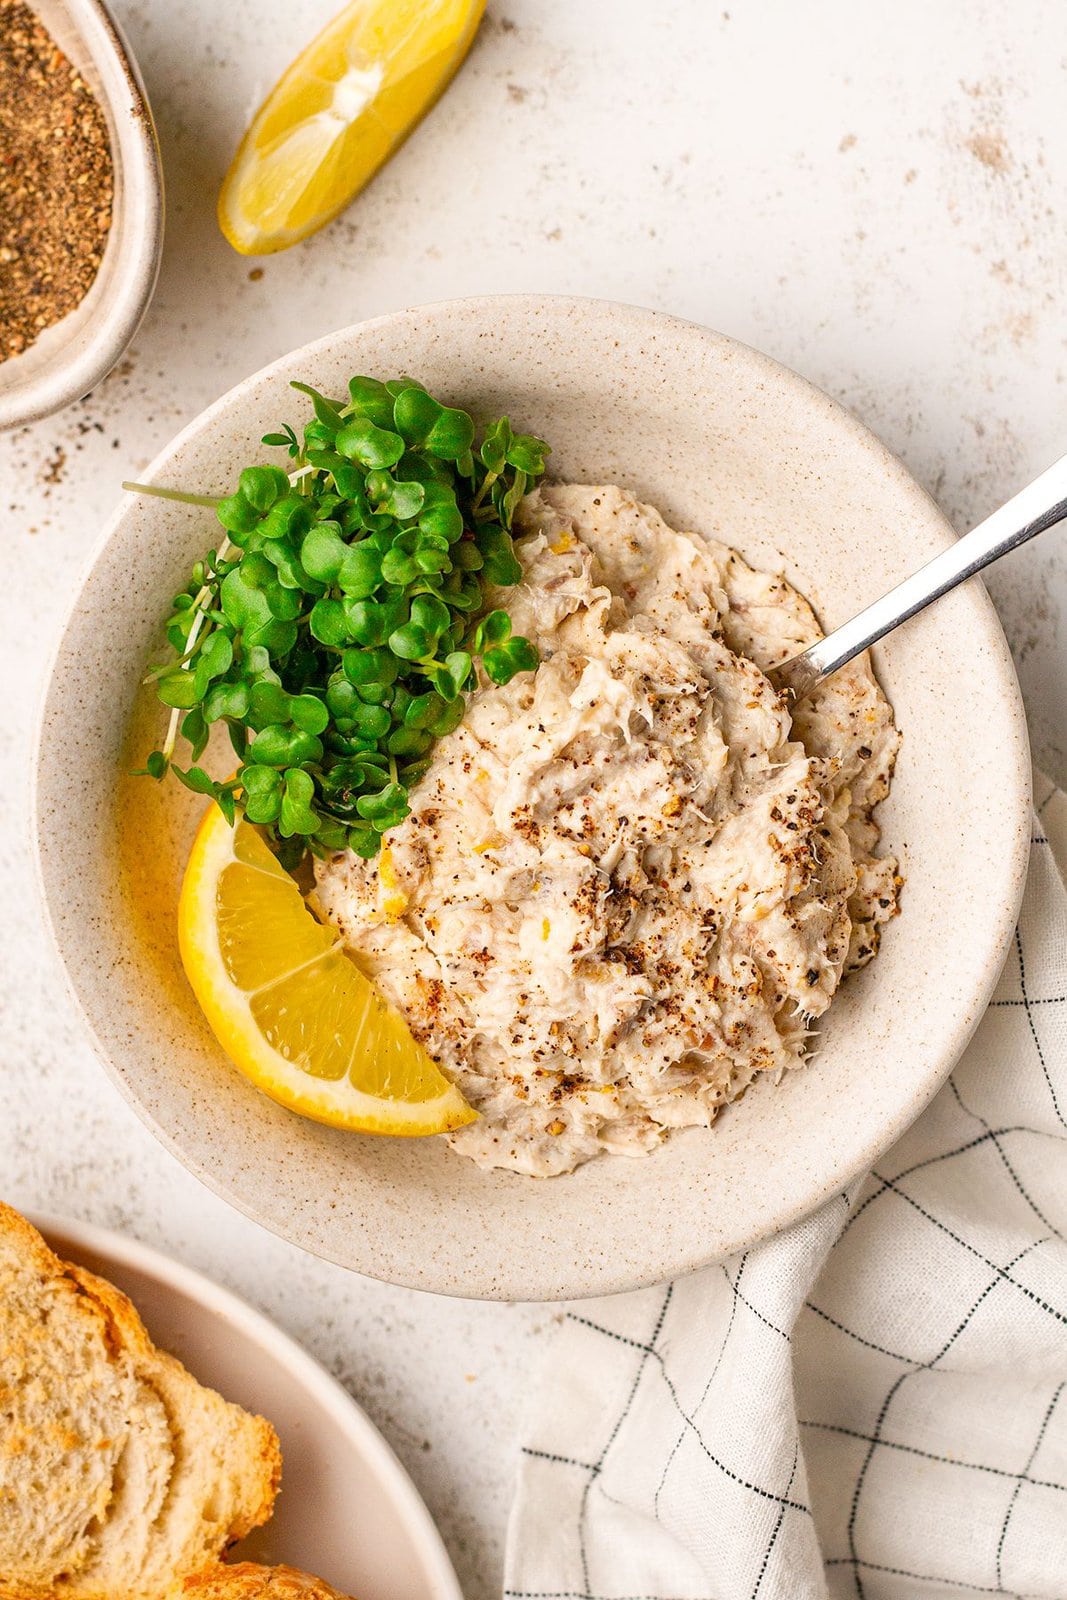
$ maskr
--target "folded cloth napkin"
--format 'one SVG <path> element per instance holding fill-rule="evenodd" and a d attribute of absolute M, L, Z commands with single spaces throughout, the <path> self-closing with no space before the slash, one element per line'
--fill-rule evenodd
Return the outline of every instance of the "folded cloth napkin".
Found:
<path fill-rule="evenodd" d="M 750 1251 L 667 1286 L 576 1305 L 567 1311 L 533 1401 L 509 1533 L 505 1591 L 510 1600 L 798 1600 L 826 1596 L 881 1600 L 997 1594 L 1067 1600 L 1067 891 L 1067 796 L 1040 779 L 1027 891 L 1014 944 L 990 1010 L 944 1089 L 869 1176 L 803 1223 Z"/>

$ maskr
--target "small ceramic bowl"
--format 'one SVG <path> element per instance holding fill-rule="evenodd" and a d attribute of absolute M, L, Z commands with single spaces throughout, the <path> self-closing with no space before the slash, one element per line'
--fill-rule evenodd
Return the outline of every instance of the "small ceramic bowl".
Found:
<path fill-rule="evenodd" d="M 807 1213 L 860 1173 L 906 1128 L 943 1081 L 983 1012 L 1007 950 L 1021 895 L 1029 839 L 1029 761 L 1023 713 L 1009 652 L 988 597 L 977 582 L 956 591 L 885 642 L 876 663 L 904 736 L 895 782 L 881 815 L 886 849 L 899 855 L 905 880 L 902 914 L 887 930 L 878 959 L 844 985 L 822 1027 L 819 1057 L 778 1084 L 762 1080 L 710 1130 L 686 1130 L 646 1158 L 601 1157 L 568 1176 L 545 1180 L 480 1170 L 436 1139 L 405 1141 L 344 1134 L 290 1114 L 252 1088 L 228 1063 L 198 1011 L 178 960 L 175 902 L 201 803 L 179 786 L 125 776 L 159 740 L 163 712 L 139 679 L 161 647 L 163 614 L 214 535 L 210 514 L 157 499 L 128 499 L 106 531 L 60 642 L 39 732 L 35 803 L 37 846 L 47 908 L 66 971 L 102 1059 L 129 1101 L 172 1152 L 241 1210 L 298 1244 L 369 1275 L 459 1296 L 553 1300 L 625 1290 L 684 1273 L 749 1245 Z M 552 442 L 551 473 L 562 480 L 621 483 L 660 508 L 669 521 L 734 544 L 753 565 L 785 572 L 832 627 L 949 545 L 954 534 L 934 504 L 876 439 L 829 398 L 763 356 L 705 329 L 661 315 L 599 302 L 520 296 L 466 300 L 402 312 L 328 336 L 246 380 L 183 431 L 148 472 L 152 480 L 212 494 L 229 491 L 241 466 L 263 458 L 262 432 L 304 413 L 290 378 L 343 394 L 350 374 L 415 374 L 434 392 L 483 416 L 501 414 Z"/>
<path fill-rule="evenodd" d="M 80 306 L 43 333 L 25 352 L 0 363 L 0 430 L 37 421 L 89 393 L 115 366 L 135 334 L 150 301 L 158 275 L 163 233 L 163 190 L 159 156 L 151 114 L 138 72 L 120 31 L 101 0 L 34 0 L 33 8 L 53 38 L 94 91 L 108 121 L 114 170 L 113 218 L 101 266 Z"/>

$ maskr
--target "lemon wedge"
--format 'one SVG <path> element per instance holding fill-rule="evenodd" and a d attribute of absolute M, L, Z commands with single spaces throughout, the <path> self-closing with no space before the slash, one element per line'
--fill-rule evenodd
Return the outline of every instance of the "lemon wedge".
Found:
<path fill-rule="evenodd" d="M 339 1128 L 402 1136 L 437 1135 L 475 1120 L 475 1114 L 413 1037 L 405 1021 L 346 954 L 336 931 L 319 923 L 306 906 L 294 879 L 282 869 L 258 831 L 240 817 L 232 829 L 213 803 L 199 828 L 184 876 L 179 905 L 179 942 L 184 967 L 200 1006 L 226 1054 L 256 1086 L 293 1111 Z"/>
<path fill-rule="evenodd" d="M 352 0 L 287 69 L 253 119 L 223 183 L 218 204 L 219 225 L 230 244 L 243 255 L 280 251 L 325 225 L 347 205 L 402 142 L 443 91 L 469 49 L 485 7 L 485 0 Z"/>

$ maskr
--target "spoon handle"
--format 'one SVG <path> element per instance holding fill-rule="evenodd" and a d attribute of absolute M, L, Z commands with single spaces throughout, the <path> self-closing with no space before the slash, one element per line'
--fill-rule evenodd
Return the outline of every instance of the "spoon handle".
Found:
<path fill-rule="evenodd" d="M 1067 516 L 1067 456 L 1063 457 L 953 545 L 842 626 L 769 673 L 776 686 L 802 698 L 823 679 L 951 589 Z"/>

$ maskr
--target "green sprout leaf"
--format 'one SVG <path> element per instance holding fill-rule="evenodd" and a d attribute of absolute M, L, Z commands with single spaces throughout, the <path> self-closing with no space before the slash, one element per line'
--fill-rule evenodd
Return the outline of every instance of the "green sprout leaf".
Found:
<path fill-rule="evenodd" d="M 215 781 L 202 769 L 195 765 L 189 769 L 184 771 L 176 766 L 171 768 L 174 774 L 185 787 L 196 793 L 214 797 L 218 786 Z"/>
<path fill-rule="evenodd" d="M 416 379 L 356 376 L 343 403 L 299 382 L 313 412 L 299 429 L 286 424 L 264 435 L 263 444 L 283 452 L 289 467 L 256 463 L 241 471 L 234 492 L 222 498 L 143 485 L 144 491 L 213 510 L 227 537 L 192 566 L 189 583 L 176 595 L 164 631 L 173 655 L 148 676 L 171 717 L 167 738 L 147 757 L 143 773 L 160 781 L 171 771 L 188 788 L 215 801 L 232 822 L 239 803 L 289 867 L 305 853 L 348 849 L 372 858 L 384 833 L 408 816 L 410 791 L 428 771 L 435 743 L 457 729 L 480 678 L 502 684 L 539 664 L 533 643 L 513 636 L 505 591 L 523 576 L 510 531 L 517 506 L 544 471 L 547 445 L 500 418 L 477 433 L 470 414 L 433 398 Z M 224 724 L 239 763 L 235 777 L 218 782 L 199 763 L 214 724 Z M 191 754 L 184 766 L 173 760 L 179 738 Z"/>
<path fill-rule="evenodd" d="M 377 426 L 387 430 L 392 428 L 394 421 L 394 398 L 384 383 L 370 377 L 355 377 L 350 381 L 349 390 L 352 411 L 367 418 Z"/>
<path fill-rule="evenodd" d="M 327 436 L 331 436 L 344 424 L 340 409 L 335 403 L 329 400 L 311 386 L 294 380 L 290 387 L 305 394 L 311 398 L 316 421 L 327 430 Z"/>
<path fill-rule="evenodd" d="M 322 758 L 323 746 L 318 738 L 301 730 L 272 724 L 256 734 L 250 746 L 250 755 L 256 763 L 277 768 L 316 762 Z"/>
<path fill-rule="evenodd" d="M 405 441 L 399 434 L 377 426 L 366 416 L 353 418 L 337 433 L 336 446 L 341 455 L 353 460 L 370 469 L 386 469 L 396 464 L 404 453 Z"/>
<path fill-rule="evenodd" d="M 421 388 L 412 386 L 401 391 L 396 397 L 393 407 L 393 420 L 396 430 L 410 444 L 421 444 L 425 442 L 442 415 L 444 408 Z"/>
<path fill-rule="evenodd" d="M 208 724 L 224 719 L 240 721 L 247 717 L 250 704 L 250 689 L 245 681 L 214 684 L 204 697 L 203 706 L 203 716 Z M 183 723 L 183 733 L 188 739 L 188 734 Z"/>
<path fill-rule="evenodd" d="M 262 515 L 269 511 L 276 501 L 290 490 L 288 476 L 282 469 L 271 466 L 254 466 L 242 470 L 239 479 L 239 493 L 242 499 L 258 513 Z"/>
<path fill-rule="evenodd" d="M 242 767 L 241 780 L 245 792 L 244 809 L 248 820 L 258 825 L 269 825 L 277 821 L 281 808 L 283 789 L 283 779 L 278 771 L 270 767 L 252 764 Z"/>
<path fill-rule="evenodd" d="M 166 674 L 157 681 L 156 688 L 159 697 L 163 704 L 175 709 L 190 709 L 197 703 L 198 695 L 195 676 L 186 670 L 178 670 Z"/>
<path fill-rule="evenodd" d="M 426 437 L 425 443 L 428 451 L 443 460 L 460 461 L 470 450 L 474 437 L 474 425 L 470 416 L 463 411 L 444 407 Z"/>
<path fill-rule="evenodd" d="M 487 650 L 481 659 L 487 675 L 498 684 L 506 684 L 519 672 L 535 670 L 539 659 L 536 647 L 526 638 L 514 637 L 507 642 Z"/>
<path fill-rule="evenodd" d="M 310 835 L 315 833 L 318 825 L 317 818 L 312 806 L 315 789 L 313 778 L 305 771 L 295 767 L 285 771 L 279 815 L 279 830 L 283 838 L 289 838 L 295 835 Z"/>
<path fill-rule="evenodd" d="M 314 638 L 323 644 L 334 647 L 339 647 L 348 642 L 349 632 L 348 623 L 344 605 L 340 600 L 325 598 L 316 602 L 311 611 L 309 621 L 309 628 Z"/>
<path fill-rule="evenodd" d="M 322 583 L 334 584 L 349 553 L 349 547 L 342 537 L 338 523 L 329 520 L 319 523 L 310 529 L 302 543 L 300 554 L 301 563 L 308 576 Z"/>

